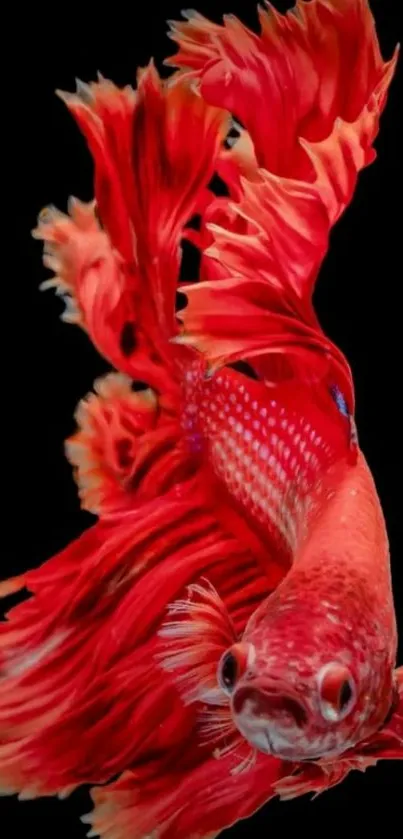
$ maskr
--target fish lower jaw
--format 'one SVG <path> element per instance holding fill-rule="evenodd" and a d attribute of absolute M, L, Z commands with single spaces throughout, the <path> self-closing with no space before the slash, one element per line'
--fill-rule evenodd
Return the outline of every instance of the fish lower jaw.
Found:
<path fill-rule="evenodd" d="M 239 731 L 246 740 L 260 752 L 271 756 L 278 757 L 285 760 L 295 760 L 294 755 L 292 753 L 292 746 L 288 740 L 273 726 L 266 722 L 246 720 L 239 717 L 234 720 Z"/>
<path fill-rule="evenodd" d="M 334 743 L 334 738 L 326 737 L 319 742 L 313 743 L 300 737 L 295 742 L 290 738 L 285 736 L 284 732 L 278 729 L 274 723 L 261 720 L 252 720 L 239 715 L 234 721 L 241 735 L 255 748 L 260 752 L 284 761 L 297 762 L 313 762 L 330 760 L 341 755 L 352 745 L 350 741 L 340 744 Z"/>

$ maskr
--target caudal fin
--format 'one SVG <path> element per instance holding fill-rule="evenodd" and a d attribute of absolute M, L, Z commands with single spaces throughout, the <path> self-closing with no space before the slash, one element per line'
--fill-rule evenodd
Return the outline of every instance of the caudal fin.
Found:
<path fill-rule="evenodd" d="M 315 168 L 301 140 L 315 144 L 331 137 L 336 120 L 352 126 L 352 131 L 364 110 L 368 109 L 368 121 L 363 144 L 369 146 L 378 130 L 378 118 L 385 105 L 387 93 L 397 60 L 397 51 L 390 62 L 383 61 L 368 0 L 296 0 L 294 8 L 282 15 L 268 2 L 258 9 L 260 33 L 254 33 L 233 15 L 225 15 L 223 25 L 215 24 L 196 12 L 184 12 L 185 21 L 170 22 L 170 37 L 178 46 L 178 51 L 165 63 L 177 69 L 177 76 L 190 78 L 199 84 L 202 95 L 209 103 L 227 110 L 239 121 L 249 136 L 258 166 L 280 177 L 310 182 L 315 181 Z M 337 147 L 333 143 L 333 162 L 337 168 Z M 375 155 L 368 149 L 367 163 Z"/>
<path fill-rule="evenodd" d="M 222 27 L 193 12 L 184 22 L 171 24 L 171 36 L 180 49 L 167 63 L 180 69 L 175 77 L 192 79 L 207 102 L 228 109 L 242 124 L 241 137 L 220 163 L 220 172 L 237 200 L 223 208 L 222 201 L 209 205 L 204 216 L 205 232 L 199 237 L 204 248 L 202 284 L 184 287 L 189 302 L 182 314 L 185 334 L 181 339 L 205 352 L 213 366 L 247 359 L 268 382 L 276 378 L 279 362 L 297 372 L 298 377 L 323 377 L 330 368 L 330 377 L 339 385 L 352 410 L 353 392 L 350 369 L 344 357 L 322 332 L 313 309 L 312 294 L 327 247 L 330 230 L 353 197 L 359 171 L 375 160 L 374 142 L 397 60 L 397 50 L 391 61 L 383 61 L 367 0 L 297 0 L 295 8 L 283 16 L 270 6 L 259 11 L 261 34 L 254 34 L 233 16 L 226 16 Z"/>
<path fill-rule="evenodd" d="M 87 205 L 72 200 L 67 216 L 50 207 L 42 212 L 34 235 L 45 242 L 45 264 L 55 272 L 55 278 L 45 283 L 46 287 L 53 286 L 68 302 L 65 319 L 79 323 L 102 354 L 120 371 L 145 382 L 158 392 L 166 393 L 171 383 L 172 351 L 170 340 L 176 333 L 175 302 L 180 260 L 180 243 L 185 225 L 201 206 L 227 131 L 228 118 L 225 112 L 207 104 L 186 79 L 179 79 L 169 85 L 161 80 L 152 64 L 139 73 L 137 91 L 130 88 L 119 89 L 104 79 L 89 85 L 78 83 L 76 94 L 60 94 L 86 138 L 95 165 L 95 202 Z"/>

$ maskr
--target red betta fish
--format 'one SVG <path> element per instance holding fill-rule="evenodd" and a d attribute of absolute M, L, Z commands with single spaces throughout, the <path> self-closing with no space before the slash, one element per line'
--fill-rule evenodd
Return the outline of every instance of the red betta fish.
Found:
<path fill-rule="evenodd" d="M 254 34 L 229 15 L 221 27 L 194 13 L 171 29 L 180 51 L 170 62 L 178 69 L 166 83 L 151 65 L 139 73 L 137 88 L 118 89 L 104 78 L 63 97 L 88 142 L 95 164 L 95 204 L 72 202 L 67 216 L 50 207 L 42 215 L 35 235 L 45 242 L 45 263 L 56 275 L 49 282 L 68 302 L 65 319 L 80 325 L 115 370 L 99 382 L 77 411 L 78 429 L 66 445 L 84 507 L 98 519 L 80 538 L 41 567 L 1 584 L 2 596 L 26 588 L 32 596 L 12 609 L 0 627 L 0 784 L 3 792 L 20 796 L 65 795 L 83 783 L 95 784 L 91 835 L 109 839 L 210 839 L 272 798 L 321 791 L 341 781 L 352 770 L 403 757 L 403 668 L 395 669 L 397 639 L 386 530 L 377 492 L 356 435 L 353 378 L 343 353 L 324 335 L 313 309 L 312 295 L 331 229 L 352 198 L 359 171 L 374 160 L 373 144 L 398 56 L 383 62 L 367 0 L 302 0 L 284 17 L 269 7 L 260 11 L 261 35 Z M 181 241 L 189 237 L 202 253 L 199 281 L 182 287 L 187 305 L 176 313 Z M 217 198 L 210 187 L 215 172 L 227 185 L 228 197 Z M 233 117 L 243 125 L 229 143 Z M 199 230 L 188 224 L 197 215 Z"/>

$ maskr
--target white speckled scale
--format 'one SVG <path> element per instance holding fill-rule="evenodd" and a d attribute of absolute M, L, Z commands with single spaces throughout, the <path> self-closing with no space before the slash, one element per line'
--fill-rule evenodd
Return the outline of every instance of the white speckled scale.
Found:
<path fill-rule="evenodd" d="M 224 368 L 211 377 L 207 377 L 198 360 L 186 373 L 183 427 L 193 452 L 199 452 L 208 458 L 216 477 L 222 481 L 232 497 L 259 526 L 275 531 L 283 540 L 287 549 L 293 551 L 298 539 L 301 525 L 323 474 L 331 467 L 340 448 L 345 451 L 348 431 L 346 423 L 335 411 L 334 429 L 327 415 L 306 396 L 305 404 L 301 404 L 300 389 L 297 398 L 291 386 L 268 387 L 262 382 L 257 382 L 230 368 Z"/>

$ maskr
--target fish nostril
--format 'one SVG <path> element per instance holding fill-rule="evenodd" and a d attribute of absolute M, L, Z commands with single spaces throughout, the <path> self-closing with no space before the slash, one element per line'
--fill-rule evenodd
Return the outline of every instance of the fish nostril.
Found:
<path fill-rule="evenodd" d="M 257 719 L 271 719 L 283 717 L 291 717 L 298 727 L 302 727 L 307 722 L 307 715 L 303 706 L 295 699 L 281 694 L 269 693 L 250 687 L 241 687 L 235 693 L 233 697 L 233 709 L 235 713 L 240 715 L 249 713 Z"/>

